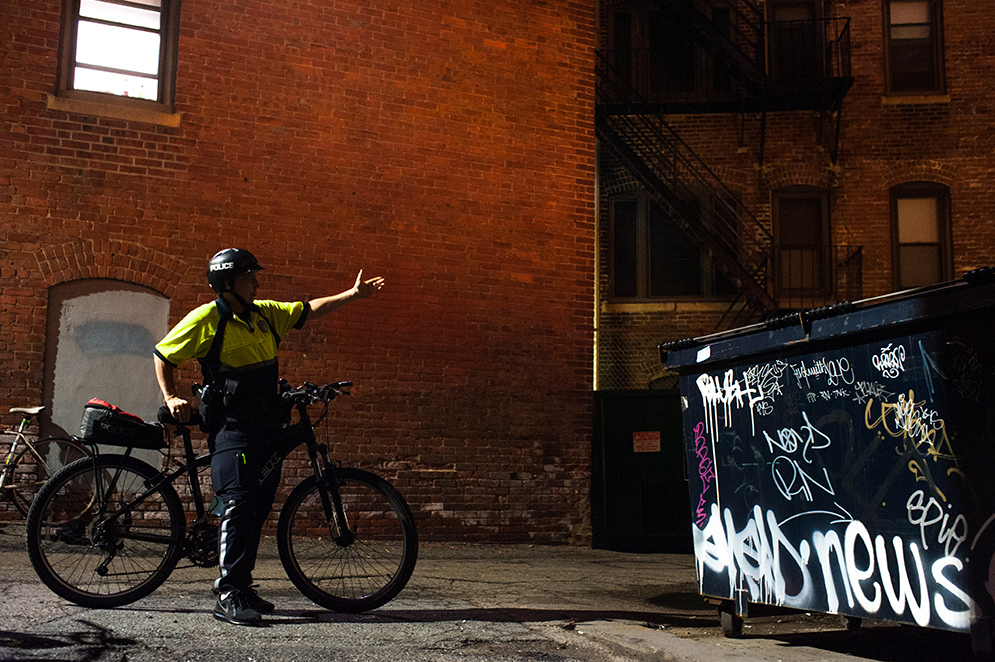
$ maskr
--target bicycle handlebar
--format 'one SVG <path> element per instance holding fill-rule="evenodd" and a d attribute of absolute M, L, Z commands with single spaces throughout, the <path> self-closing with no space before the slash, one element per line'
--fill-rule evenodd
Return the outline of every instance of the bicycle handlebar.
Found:
<path fill-rule="evenodd" d="M 353 385 L 352 381 L 340 381 L 319 386 L 306 382 L 296 389 L 284 391 L 281 396 L 285 402 L 295 404 L 314 404 L 318 402 L 329 402 L 339 395 L 348 395 L 348 391 L 343 390 Z"/>
<path fill-rule="evenodd" d="M 320 402 L 330 403 L 337 396 L 350 394 L 345 390 L 353 385 L 353 381 L 340 381 L 319 386 L 308 382 L 297 388 L 282 391 L 280 395 L 284 402 L 294 405 L 302 404 L 306 406 Z M 196 408 L 192 413 L 191 419 L 186 423 L 181 423 L 173 417 L 167 406 L 161 406 L 157 414 L 157 420 L 161 423 L 176 426 L 198 426 L 203 422 Z M 194 396 L 200 398 L 203 387 L 199 384 L 194 384 L 193 389 Z M 282 384 L 287 384 L 282 380 Z"/>

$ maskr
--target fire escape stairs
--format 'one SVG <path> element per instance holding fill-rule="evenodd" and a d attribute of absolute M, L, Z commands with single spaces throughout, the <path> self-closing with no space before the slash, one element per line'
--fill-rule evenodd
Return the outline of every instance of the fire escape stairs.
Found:
<path fill-rule="evenodd" d="M 615 58 L 624 58 L 624 53 L 598 53 L 596 59 L 596 134 L 610 146 L 629 172 L 695 243 L 707 251 L 716 266 L 735 283 L 740 294 L 718 324 L 724 328 L 780 313 L 774 293 L 774 246 L 770 231 L 749 211 L 663 118 L 668 111 L 680 114 L 699 112 L 692 103 L 646 98 L 633 83 L 631 71 L 620 72 L 615 66 Z M 849 19 L 835 18 L 767 24 L 762 11 L 750 0 L 651 0 L 674 30 L 689 37 L 707 56 L 717 71 L 724 71 L 733 79 L 733 97 L 705 102 L 704 112 L 755 112 L 762 115 L 758 162 L 763 163 L 767 111 L 812 109 L 820 112 L 820 139 L 823 113 L 836 113 L 836 134 L 829 158 L 835 163 L 838 149 L 840 106 L 852 83 L 849 62 Z M 771 26 L 777 26 L 778 72 L 776 80 L 770 77 L 767 55 Z M 802 62 L 810 67 L 784 70 L 785 57 L 787 62 Z"/>
<path fill-rule="evenodd" d="M 596 132 L 599 138 L 610 145 L 627 169 L 692 240 L 708 252 L 717 266 L 736 284 L 744 299 L 744 306 L 739 310 L 751 317 L 771 312 L 777 307 L 768 289 L 772 240 L 770 233 L 749 211 L 669 125 L 626 81 L 619 78 L 605 57 L 599 53 L 597 60 Z"/>

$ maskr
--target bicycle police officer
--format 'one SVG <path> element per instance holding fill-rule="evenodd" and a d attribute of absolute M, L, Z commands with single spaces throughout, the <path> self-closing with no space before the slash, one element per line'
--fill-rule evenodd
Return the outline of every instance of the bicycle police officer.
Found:
<path fill-rule="evenodd" d="M 336 295 L 300 302 L 255 301 L 259 284 L 256 275 L 263 268 L 249 251 L 232 247 L 217 253 L 210 261 L 206 277 L 218 300 L 195 308 L 156 345 L 154 352 L 155 373 L 167 407 L 178 421 L 189 422 L 192 412 L 190 402 L 177 394 L 174 378 L 176 366 L 191 358 L 200 359 L 206 382 L 221 390 L 224 402 L 221 428 L 212 432 L 213 450 L 211 470 L 213 487 L 223 506 L 219 535 L 220 576 L 213 587 L 217 598 L 213 616 L 233 624 L 252 625 L 274 609 L 274 605 L 258 596 L 251 583 L 262 528 L 272 507 L 281 472 L 275 470 L 264 486 L 257 483 L 262 462 L 272 453 L 266 442 L 281 428 L 277 389 L 279 374 L 277 357 L 279 341 L 289 330 L 302 328 L 306 320 L 323 317 L 353 300 L 369 297 L 384 285 L 384 279 L 379 277 L 363 281 L 361 270 L 353 287 Z M 218 366 L 209 366 L 209 357 L 217 357 Z M 221 346 L 211 351 L 217 334 Z"/>

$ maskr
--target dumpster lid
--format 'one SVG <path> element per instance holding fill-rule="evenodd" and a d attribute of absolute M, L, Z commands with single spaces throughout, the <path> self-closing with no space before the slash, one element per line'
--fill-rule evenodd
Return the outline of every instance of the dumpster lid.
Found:
<path fill-rule="evenodd" d="M 902 327 L 936 320 L 953 315 L 995 306 L 995 271 L 991 266 L 964 273 L 963 279 L 820 308 L 802 310 L 757 323 L 708 335 L 663 343 L 659 348 L 662 363 L 682 374 L 707 370 L 718 363 L 775 352 L 802 351 L 811 343 L 824 343 L 832 341 L 854 342 L 853 334 L 873 332 L 899 333 Z"/>

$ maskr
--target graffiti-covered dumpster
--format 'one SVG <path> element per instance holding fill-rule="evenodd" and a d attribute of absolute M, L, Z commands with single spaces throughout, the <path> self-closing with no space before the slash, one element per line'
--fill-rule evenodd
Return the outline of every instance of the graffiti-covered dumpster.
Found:
<path fill-rule="evenodd" d="M 945 285 L 786 316 L 749 327 L 661 346 L 661 357 L 680 377 L 695 553 L 700 593 L 718 604 L 726 634 L 737 635 L 751 602 L 836 614 L 852 627 L 869 618 L 970 633 L 975 650 L 991 648 L 995 587 L 995 281 L 986 268 Z"/>

